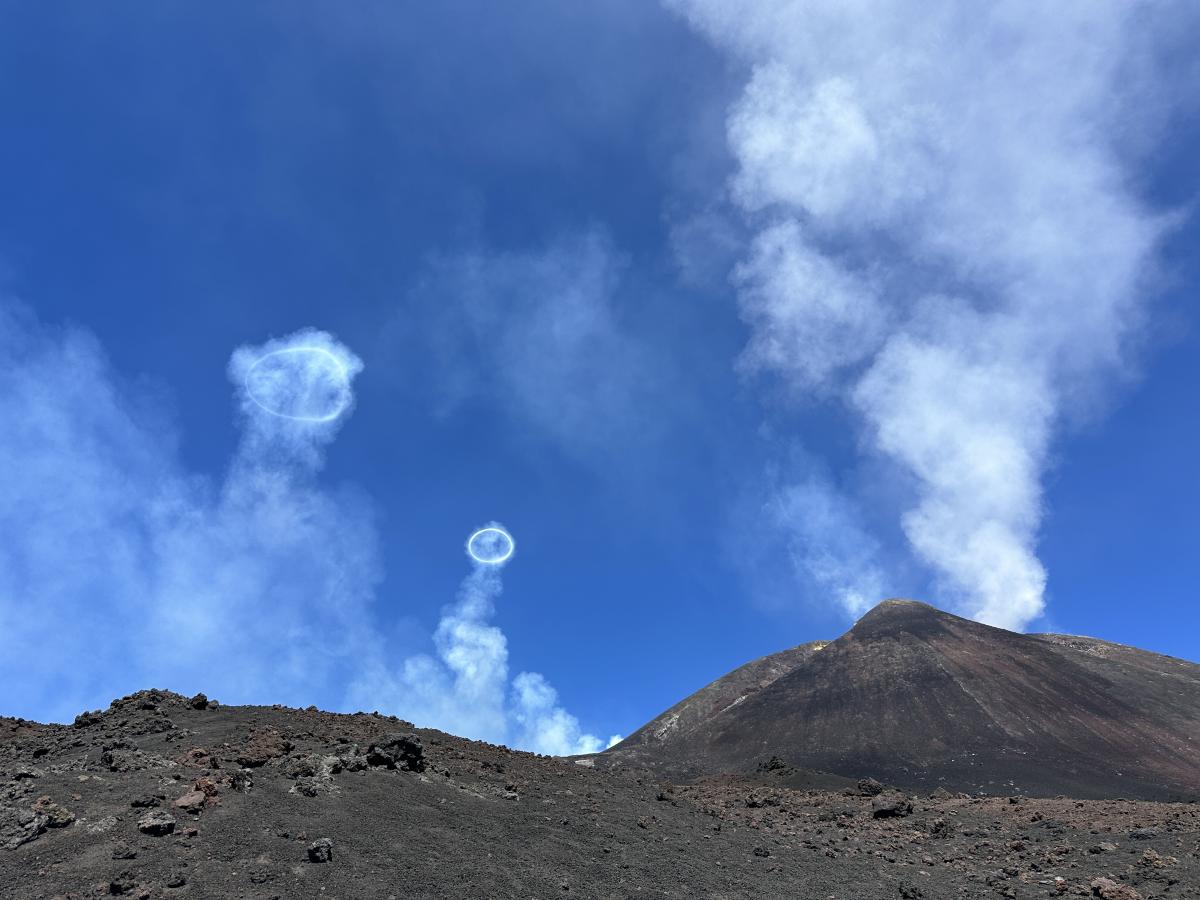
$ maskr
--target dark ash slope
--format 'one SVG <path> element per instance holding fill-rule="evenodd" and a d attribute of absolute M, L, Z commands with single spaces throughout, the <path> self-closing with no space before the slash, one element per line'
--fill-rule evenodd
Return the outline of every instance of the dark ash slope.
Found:
<path fill-rule="evenodd" d="M 720 776 L 676 787 L 629 768 L 611 771 L 471 742 L 376 715 L 342 715 L 274 707 L 225 707 L 149 690 L 115 702 L 105 713 L 82 716 L 74 728 L 0 719 L 0 898 L 26 900 L 86 898 L 304 900 L 631 898 L 833 898 L 837 900 L 993 900 L 997 897 L 1097 896 L 1111 900 L 1200 897 L 1200 804 L 984 798 L 947 794 L 907 797 L 872 784 L 837 792 L 792 790 L 786 766 L 748 777 Z"/>
<path fill-rule="evenodd" d="M 785 670 L 756 690 L 745 689 L 735 671 L 672 709 L 694 712 L 675 729 L 671 710 L 602 756 L 601 765 L 641 765 L 677 776 L 745 771 L 774 754 L 792 765 L 853 777 L 872 776 L 917 790 L 942 786 L 955 790 L 1085 797 L 1200 798 L 1200 665 L 1087 638 L 1019 634 L 965 620 L 913 601 L 891 600 L 878 605 L 837 641 L 797 648 L 750 665 L 779 660 Z"/>

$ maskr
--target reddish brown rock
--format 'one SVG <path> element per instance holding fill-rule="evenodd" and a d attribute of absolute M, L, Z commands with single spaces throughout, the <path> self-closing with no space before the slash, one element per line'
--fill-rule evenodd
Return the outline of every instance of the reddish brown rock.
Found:
<path fill-rule="evenodd" d="M 1098 897 L 1102 900 L 1142 900 L 1141 895 L 1132 888 L 1126 885 L 1117 883 L 1106 877 L 1099 877 L 1092 880 L 1090 884 L 1093 896 Z"/>
<path fill-rule="evenodd" d="M 292 743 L 277 730 L 273 728 L 268 727 L 255 731 L 246 743 L 237 753 L 236 760 L 239 765 L 248 768 L 256 768 L 264 765 L 271 760 L 286 755 L 292 748 Z"/>
<path fill-rule="evenodd" d="M 77 817 L 73 813 L 62 806 L 52 801 L 49 796 L 40 796 L 33 804 L 32 809 L 38 815 L 43 817 L 47 828 L 57 828 L 64 827 L 73 823 Z"/>
<path fill-rule="evenodd" d="M 206 801 L 206 795 L 201 791 L 193 790 L 186 793 L 174 801 L 173 805 L 177 808 L 190 813 L 198 813 L 204 808 Z"/>

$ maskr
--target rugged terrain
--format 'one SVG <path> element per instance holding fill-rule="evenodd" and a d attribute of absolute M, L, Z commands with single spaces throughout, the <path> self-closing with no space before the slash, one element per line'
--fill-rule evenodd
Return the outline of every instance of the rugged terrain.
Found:
<path fill-rule="evenodd" d="M 1200 797 L 1200 665 L 1090 638 L 1018 634 L 966 620 L 913 601 L 891 600 L 878 605 L 837 641 L 807 644 L 745 665 L 674 706 L 598 759 L 598 765 L 650 767 L 671 778 L 747 770 L 772 755 L 791 765 L 853 777 L 874 776 L 912 790 L 927 791 L 939 786 L 956 791 L 1088 798 L 1195 799 Z"/>
<path fill-rule="evenodd" d="M 180 898 L 540 898 L 563 897 L 969 898 L 1071 896 L 1200 898 L 1200 805 L 1115 800 L 1091 801 L 902 794 L 875 784 L 798 771 L 776 759 L 750 775 L 707 778 L 685 786 L 659 782 L 634 769 L 603 770 L 580 760 L 541 757 L 427 731 L 376 714 L 336 715 L 313 710 L 224 706 L 149 690 L 114 702 L 109 711 L 82 715 L 73 727 L 0 719 L 0 896 L 7 898 L 95 897 Z"/>
<path fill-rule="evenodd" d="M 1196 803 L 1197 669 L 1195 665 L 1089 639 L 1009 634 L 905 601 L 878 606 L 837 642 L 808 644 L 746 665 L 682 702 L 610 752 L 572 759 L 543 757 L 429 731 L 376 713 L 345 715 L 280 707 L 235 707 L 159 690 L 142 691 L 63 726 L 0 718 L 0 898 L 496 898 L 922 898 L 1067 897 L 1200 899 L 1200 803 Z"/>

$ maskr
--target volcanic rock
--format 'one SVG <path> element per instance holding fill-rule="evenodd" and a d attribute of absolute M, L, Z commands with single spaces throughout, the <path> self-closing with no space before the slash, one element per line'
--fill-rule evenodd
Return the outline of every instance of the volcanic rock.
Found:
<path fill-rule="evenodd" d="M 119 896 L 131 893 L 137 885 L 137 881 L 135 876 L 132 872 L 125 870 L 112 878 L 109 885 L 108 890 L 111 895 Z"/>
<path fill-rule="evenodd" d="M 252 768 L 261 767 L 271 760 L 286 755 L 292 748 L 291 742 L 281 735 L 279 731 L 273 728 L 268 728 L 255 731 L 237 755 L 236 760 L 239 765 L 246 768 Z"/>
<path fill-rule="evenodd" d="M 173 805 L 177 808 L 190 813 L 199 813 L 204 806 L 206 801 L 206 795 L 201 791 L 195 790 L 191 790 L 174 801 Z"/>
<path fill-rule="evenodd" d="M 413 734 L 390 733 L 382 739 L 371 744 L 366 755 L 369 765 L 418 772 L 423 771 L 425 767 L 423 746 L 419 738 Z"/>
<path fill-rule="evenodd" d="M 915 601 L 891 600 L 876 606 L 836 641 L 810 643 L 749 663 L 691 695 L 594 759 L 597 765 L 647 767 L 676 778 L 727 772 L 747 772 L 766 746 L 798 767 L 854 778 L 873 776 L 906 789 L 926 792 L 937 786 L 955 791 L 1091 798 L 1200 799 L 1200 665 L 1090 638 L 1014 633 L 954 616 Z"/>
<path fill-rule="evenodd" d="M 86 711 L 76 716 L 72 725 L 77 728 L 85 728 L 103 723 L 103 714 L 99 711 Z"/>
<path fill-rule="evenodd" d="M 172 816 L 162 811 L 151 811 L 140 818 L 137 824 L 140 831 L 151 836 L 163 836 L 171 834 L 175 829 L 176 821 Z"/>
<path fill-rule="evenodd" d="M 862 796 L 875 796 L 881 794 L 884 790 L 884 785 L 878 781 L 872 778 L 864 778 L 858 780 L 856 787 L 858 792 Z"/>
<path fill-rule="evenodd" d="M 309 861 L 315 863 L 324 863 L 332 861 L 333 849 L 333 841 L 327 837 L 323 837 L 312 842 L 307 849 L 307 853 Z"/>
<path fill-rule="evenodd" d="M 897 793 L 876 796 L 871 804 L 872 818 L 878 819 L 887 818 L 898 818 L 908 816 L 913 811 L 913 804 L 904 795 Z"/>
<path fill-rule="evenodd" d="M 0 847 L 9 850 L 14 850 L 18 847 L 33 840 L 46 831 L 47 826 L 45 817 L 31 810 L 0 807 Z"/>
<path fill-rule="evenodd" d="M 1098 897 L 1102 900 L 1142 900 L 1141 895 L 1136 891 L 1128 886 L 1117 883 L 1106 877 L 1099 877 L 1091 881 L 1090 885 L 1093 896 Z"/>
<path fill-rule="evenodd" d="M 34 803 L 32 808 L 34 813 L 42 817 L 47 828 L 60 828 L 72 824 L 76 818 L 72 812 L 52 801 L 49 796 L 40 796 Z"/>
<path fill-rule="evenodd" d="M 115 880 L 128 897 L 371 898 L 553 897 L 622 898 L 808 898 L 980 900 L 1094 896 L 1200 900 L 1200 804 L 1137 799 L 1124 776 L 1115 776 L 1097 800 L 1056 795 L 1102 784 L 1086 766 L 1058 783 L 1065 757 L 1051 760 L 1046 777 L 1013 784 L 1015 769 L 988 770 L 1004 747 L 1028 749 L 1042 738 L 1018 728 L 988 680 L 1015 678 L 1029 639 L 1057 658 L 1091 660 L 1096 689 L 1111 697 L 1127 689 L 1138 651 L 1025 637 L 990 651 L 969 640 L 959 648 L 952 620 L 945 631 L 915 640 L 908 625 L 882 637 L 863 634 L 812 651 L 804 668 L 831 650 L 862 682 L 845 682 L 842 713 L 809 698 L 800 705 L 814 713 L 812 728 L 835 745 L 851 720 L 873 754 L 895 739 L 900 763 L 849 748 L 841 775 L 818 770 L 779 739 L 794 733 L 787 707 L 775 732 L 748 736 L 729 770 L 680 776 L 665 764 L 635 765 L 629 756 L 589 755 L 592 766 L 454 737 L 377 714 L 342 715 L 280 706 L 195 709 L 179 694 L 142 692 L 120 701 L 93 726 L 44 725 L 0 716 L 0 840 L 0 898 L 92 898 L 106 894 Z M 990 750 L 979 743 L 952 750 L 931 730 L 927 769 L 912 769 L 912 718 L 924 725 L 969 714 L 971 706 L 947 687 L 947 675 L 1012 734 Z M 773 681 L 747 693 L 745 681 L 725 707 L 682 709 L 678 727 L 691 722 L 688 741 L 779 688 Z M 1180 677 L 1145 664 L 1142 678 L 1173 696 L 1179 709 L 1171 727 L 1187 731 L 1189 700 Z M 38 795 L 68 805 L 83 827 L 49 828 Z M 1082 753 L 1109 738 L 1087 731 L 1108 713 L 1088 706 L 1074 739 Z M 204 834 L 171 805 L 181 794 L 204 795 Z M 912 706 L 881 713 L 879 694 L 890 680 L 905 686 Z M 1061 696 L 1054 678 L 1045 686 L 1026 681 L 1034 723 L 1046 699 Z M 253 768 L 254 790 L 248 793 L 250 771 L 233 765 L 249 746 L 266 759 Z M 100 759 L 103 747 L 129 752 L 130 766 L 115 770 Z M 902 787 L 911 775 L 920 800 L 888 788 L 876 795 L 867 778 Z M 915 646 L 934 656 L 932 670 L 914 668 Z M 977 724 L 949 722 L 939 734 L 970 734 Z M 879 803 L 897 804 L 908 815 L 873 817 Z M 35 759 L 41 777 L 16 779 L 11 774 Z M 194 766 L 180 760 L 186 747 L 206 748 Z M 131 807 L 129 802 L 146 798 L 167 808 Z M 307 865 L 309 846 L 330 861 Z M 1124 668 L 1111 678 L 1102 675 L 1116 658 Z M 869 667 L 894 662 L 884 678 Z M 1162 757 L 1151 747 L 1146 767 Z"/>

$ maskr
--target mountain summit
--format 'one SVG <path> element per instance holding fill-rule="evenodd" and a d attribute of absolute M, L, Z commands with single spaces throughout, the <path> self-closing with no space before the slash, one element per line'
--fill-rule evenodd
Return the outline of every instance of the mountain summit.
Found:
<path fill-rule="evenodd" d="M 746 664 L 680 702 L 603 755 L 605 763 L 647 765 L 675 775 L 746 771 L 774 756 L 791 765 L 851 777 L 871 776 L 912 788 L 1087 797 L 1139 797 L 1149 799 L 1200 797 L 1200 665 L 1090 638 L 1049 634 L 1020 634 L 974 622 L 911 600 L 888 600 L 877 605 L 836 641 L 808 643 Z"/>

